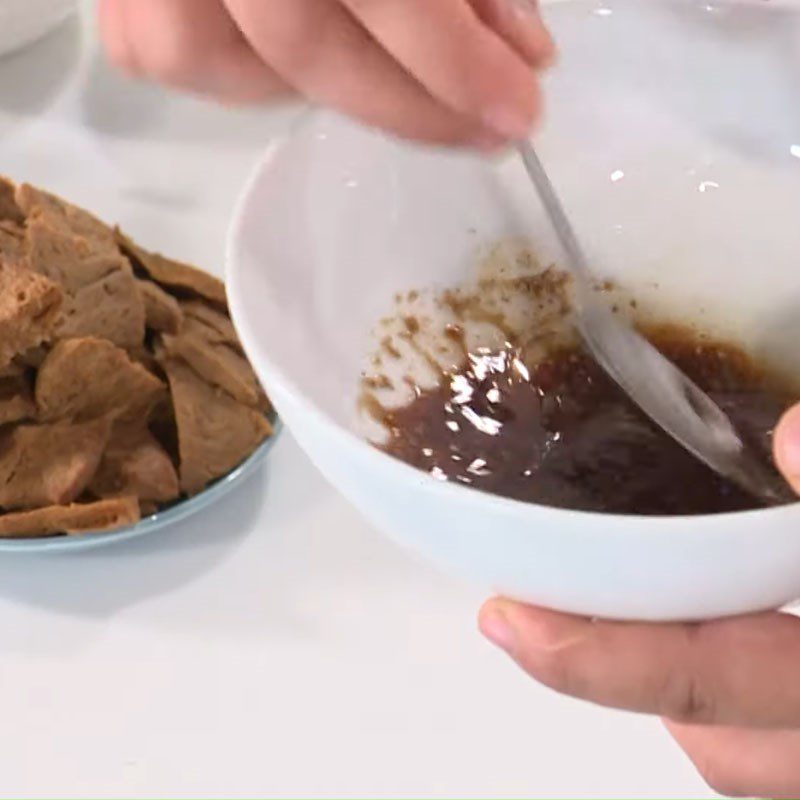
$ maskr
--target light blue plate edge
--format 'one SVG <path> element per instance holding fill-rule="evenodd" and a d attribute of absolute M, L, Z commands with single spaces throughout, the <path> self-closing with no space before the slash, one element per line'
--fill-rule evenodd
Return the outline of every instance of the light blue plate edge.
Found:
<path fill-rule="evenodd" d="M 153 533 L 188 518 L 205 509 L 226 495 L 237 485 L 253 474 L 264 463 L 269 452 L 283 428 L 283 422 L 274 414 L 270 419 L 273 429 L 272 433 L 245 461 L 197 495 L 179 502 L 165 510 L 143 519 L 135 525 L 115 531 L 94 534 L 90 533 L 27 539 L 0 539 L 0 553 L 30 553 L 73 551 L 100 547 L 126 541 Z"/>

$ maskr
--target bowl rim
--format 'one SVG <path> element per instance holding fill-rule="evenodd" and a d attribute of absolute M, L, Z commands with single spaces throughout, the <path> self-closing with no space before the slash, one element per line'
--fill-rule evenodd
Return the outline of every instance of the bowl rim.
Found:
<path fill-rule="evenodd" d="M 253 167 L 235 203 L 227 233 L 224 261 L 230 311 L 244 348 L 257 371 L 263 368 L 265 381 L 272 386 L 280 385 L 301 411 L 329 431 L 338 446 L 354 449 L 367 457 L 377 459 L 386 473 L 405 484 L 414 483 L 417 489 L 467 507 L 515 516 L 546 512 L 556 517 L 578 521 L 605 519 L 614 522 L 613 533 L 618 536 L 641 538 L 642 523 L 674 537 L 698 538 L 700 531 L 684 524 L 688 519 L 703 529 L 703 536 L 726 535 L 725 523 L 735 520 L 764 521 L 779 525 L 780 519 L 800 514 L 800 501 L 780 506 L 739 511 L 690 515 L 643 515 L 606 513 L 548 506 L 505 497 L 459 484 L 437 480 L 422 470 L 384 452 L 336 421 L 312 400 L 308 398 L 262 347 L 247 312 L 247 293 L 243 290 L 242 265 L 248 261 L 243 251 L 247 221 L 256 189 L 268 177 L 271 167 L 291 141 L 298 135 L 326 120 L 339 125 L 338 114 L 322 109 L 314 109 L 302 114 L 285 134 L 272 141 Z M 371 132 L 376 136 L 391 138 L 379 132 Z M 753 529 L 763 536 L 760 526 L 756 525 Z"/>

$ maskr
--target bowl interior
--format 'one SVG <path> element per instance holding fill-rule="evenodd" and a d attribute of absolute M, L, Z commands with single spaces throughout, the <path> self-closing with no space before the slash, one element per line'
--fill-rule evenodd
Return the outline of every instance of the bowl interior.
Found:
<path fill-rule="evenodd" d="M 800 353 L 794 345 L 800 333 L 798 259 L 800 252 L 800 109 L 794 95 L 800 59 L 800 16 L 790 9 L 702 3 L 572 0 L 545 9 L 562 53 L 560 63 L 546 79 L 547 112 L 536 142 L 599 276 L 613 280 L 634 294 L 654 315 L 687 320 L 734 338 L 800 376 Z M 471 156 L 414 147 L 362 129 L 331 114 L 318 114 L 269 153 L 249 186 L 233 228 L 229 258 L 237 324 L 246 328 L 254 362 L 269 365 L 271 375 L 344 427 L 356 431 L 358 380 L 376 321 L 390 309 L 394 292 L 459 284 L 472 276 L 482 246 L 507 239 L 528 239 L 543 260 L 559 262 L 560 252 L 519 162 L 511 153 L 491 163 Z"/>

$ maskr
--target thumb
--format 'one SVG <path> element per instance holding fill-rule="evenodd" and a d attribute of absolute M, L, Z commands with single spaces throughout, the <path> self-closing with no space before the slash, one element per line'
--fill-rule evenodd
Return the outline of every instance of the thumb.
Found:
<path fill-rule="evenodd" d="M 779 469 L 795 491 L 800 494 L 800 403 L 791 408 L 782 418 L 775 431 L 773 444 L 775 461 Z"/>

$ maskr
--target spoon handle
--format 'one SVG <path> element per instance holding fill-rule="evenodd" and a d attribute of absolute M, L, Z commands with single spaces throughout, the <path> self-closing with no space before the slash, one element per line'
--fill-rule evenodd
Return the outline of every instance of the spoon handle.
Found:
<path fill-rule="evenodd" d="M 524 140 L 518 143 L 517 147 L 528 174 L 535 186 L 569 262 L 570 271 L 583 284 L 581 288 L 587 291 L 592 281 L 591 272 L 587 260 L 555 189 L 535 150 L 529 141 Z"/>

